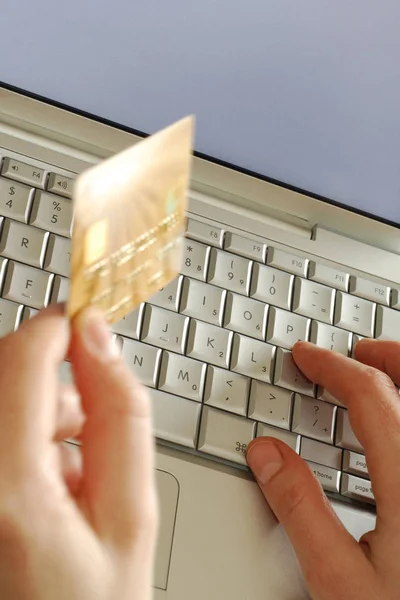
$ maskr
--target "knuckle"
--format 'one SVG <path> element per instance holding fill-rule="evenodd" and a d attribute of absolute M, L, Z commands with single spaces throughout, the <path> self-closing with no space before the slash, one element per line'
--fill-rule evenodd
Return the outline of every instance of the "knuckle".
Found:
<path fill-rule="evenodd" d="M 370 366 L 366 366 L 364 371 L 368 385 L 375 391 L 387 390 L 393 388 L 393 383 L 390 377 L 385 373 L 375 368 Z"/>
<path fill-rule="evenodd" d="M 297 476 L 288 472 L 286 473 L 282 471 L 279 475 L 279 480 L 272 481 L 271 492 L 276 494 L 276 501 L 279 507 L 279 519 L 283 526 L 296 518 L 296 514 L 300 511 L 307 496 L 307 488 L 302 480 Z"/>

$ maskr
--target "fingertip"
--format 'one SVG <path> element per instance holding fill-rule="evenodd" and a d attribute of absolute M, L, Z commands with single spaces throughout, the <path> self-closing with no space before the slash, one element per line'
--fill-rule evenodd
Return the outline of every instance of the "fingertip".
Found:
<path fill-rule="evenodd" d="M 312 343 L 307 341 L 297 341 L 294 345 L 292 349 L 292 352 L 294 356 L 299 355 L 297 356 L 301 356 L 303 355 L 311 350 L 311 351 L 315 348 L 315 344 Z"/>
<path fill-rule="evenodd" d="M 257 480 L 263 485 L 269 482 L 270 479 L 280 470 L 283 465 L 283 457 L 278 445 L 275 442 L 274 438 L 258 438 L 249 448 L 247 452 L 246 458 L 249 466 Z"/>

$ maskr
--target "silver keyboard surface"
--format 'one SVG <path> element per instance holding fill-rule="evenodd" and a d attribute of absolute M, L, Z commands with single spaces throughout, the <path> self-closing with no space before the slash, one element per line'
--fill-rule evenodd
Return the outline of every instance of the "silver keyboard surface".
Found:
<path fill-rule="evenodd" d="M 362 337 L 393 339 L 394 332 L 400 332 L 399 291 L 377 283 L 287 250 L 240 235 L 198 220 L 188 219 L 183 264 L 180 276 L 159 293 L 114 326 L 115 338 L 128 365 L 151 391 L 155 432 L 159 440 L 219 460 L 244 467 L 247 444 L 257 436 L 272 435 L 287 443 L 306 460 L 326 491 L 347 499 L 375 504 L 362 447 L 352 431 L 345 408 L 327 392 L 309 382 L 297 368 L 292 358 L 291 349 L 297 340 L 308 340 L 351 357 L 354 344 Z M 71 198 L 73 179 L 36 166 L 28 159 L 15 160 L 0 150 L 0 338 L 17 329 L 22 320 L 32 317 L 42 306 L 67 299 L 72 218 Z M 64 363 L 60 372 L 63 380 L 70 380 L 69 363 Z"/>

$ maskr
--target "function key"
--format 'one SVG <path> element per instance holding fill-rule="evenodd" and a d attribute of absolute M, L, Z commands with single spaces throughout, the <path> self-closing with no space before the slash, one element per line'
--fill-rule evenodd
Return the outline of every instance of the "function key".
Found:
<path fill-rule="evenodd" d="M 388 306 L 390 301 L 390 287 L 364 279 L 359 277 L 351 276 L 350 279 L 350 293 L 374 302 Z"/>
<path fill-rule="evenodd" d="M 349 274 L 347 273 L 331 267 L 311 261 L 309 267 L 308 278 L 312 280 L 335 288 L 339 290 L 347 292 L 349 283 Z"/>
<path fill-rule="evenodd" d="M 2 166 L 1 175 L 14 180 L 29 184 L 37 188 L 43 189 L 45 188 L 46 172 L 45 170 L 26 163 L 21 162 L 10 158 L 5 158 Z"/>
<path fill-rule="evenodd" d="M 239 235 L 228 232 L 225 238 L 225 250 L 263 263 L 265 262 L 267 248 L 266 244 L 261 243 Z"/>
<path fill-rule="evenodd" d="M 223 247 L 224 232 L 221 228 L 217 227 L 191 219 L 187 219 L 186 235 L 187 237 L 221 248 Z"/>
<path fill-rule="evenodd" d="M 308 259 L 273 247 L 269 247 L 267 255 L 267 265 L 304 277 L 307 275 L 308 263 Z"/>
<path fill-rule="evenodd" d="M 54 193 L 68 198 L 72 198 L 72 191 L 74 183 L 74 179 L 67 177 L 56 174 L 58 173 L 50 172 L 47 186 L 47 190 Z"/>

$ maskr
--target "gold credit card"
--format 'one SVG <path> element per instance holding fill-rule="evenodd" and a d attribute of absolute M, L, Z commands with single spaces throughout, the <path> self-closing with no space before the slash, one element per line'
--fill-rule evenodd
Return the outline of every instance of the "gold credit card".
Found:
<path fill-rule="evenodd" d="M 101 309 L 110 323 L 116 322 L 171 281 L 180 271 L 182 256 L 182 239 L 189 181 L 194 129 L 194 117 L 188 117 L 84 172 L 77 178 L 74 190 L 74 223 L 72 239 L 70 293 L 68 303 L 68 314 L 71 319 L 86 306 L 93 305 Z"/>

